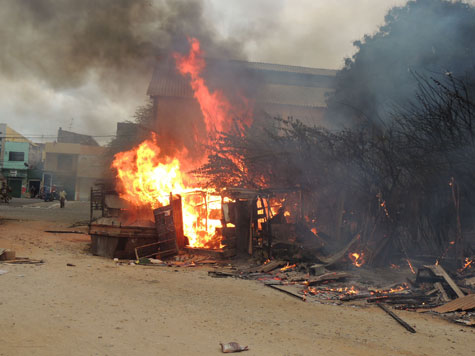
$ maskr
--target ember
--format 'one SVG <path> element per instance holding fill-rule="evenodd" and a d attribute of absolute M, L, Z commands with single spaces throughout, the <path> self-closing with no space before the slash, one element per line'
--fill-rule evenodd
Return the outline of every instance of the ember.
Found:
<path fill-rule="evenodd" d="M 286 271 L 291 270 L 296 267 L 296 264 L 291 265 L 290 266 L 288 262 L 287 265 L 280 269 L 281 272 L 285 272 Z"/>
<path fill-rule="evenodd" d="M 409 267 L 410 267 L 411 272 L 414 274 L 416 274 L 416 273 L 409 259 L 406 259 L 407 262 Z"/>
<path fill-rule="evenodd" d="M 364 252 L 357 253 L 355 252 L 351 253 L 351 251 L 348 256 L 352 262 L 354 266 L 359 267 L 360 267 L 365 263 L 364 256 Z"/>
<path fill-rule="evenodd" d="M 470 258 L 465 258 L 465 263 L 463 267 L 459 269 L 458 268 L 458 272 L 462 273 L 465 270 L 472 267 L 473 260 L 468 259 Z"/>

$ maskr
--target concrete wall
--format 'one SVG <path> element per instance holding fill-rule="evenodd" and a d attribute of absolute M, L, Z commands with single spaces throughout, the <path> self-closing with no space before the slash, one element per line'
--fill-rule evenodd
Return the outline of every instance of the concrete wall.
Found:
<path fill-rule="evenodd" d="M 24 163 L 28 163 L 29 151 L 30 144 L 27 142 L 14 142 L 7 141 L 5 144 L 3 160 L 3 169 L 11 169 L 24 170 L 27 168 Z M 19 161 L 10 161 L 9 156 L 10 152 L 23 152 L 23 160 Z"/>
<path fill-rule="evenodd" d="M 106 152 L 106 148 L 98 146 L 87 146 L 78 144 L 64 143 L 47 143 L 45 146 L 45 160 L 44 171 L 53 176 L 53 184 L 62 186 L 66 188 L 68 193 L 67 199 L 72 200 L 89 200 L 90 189 L 98 179 L 101 179 L 104 165 L 102 159 Z M 63 164 L 69 160 L 72 164 L 68 167 Z"/>

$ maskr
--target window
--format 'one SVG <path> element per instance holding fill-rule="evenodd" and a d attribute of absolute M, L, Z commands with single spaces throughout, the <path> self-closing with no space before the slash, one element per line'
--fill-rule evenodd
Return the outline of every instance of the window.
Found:
<path fill-rule="evenodd" d="M 24 161 L 24 152 L 16 152 L 10 151 L 9 154 L 9 161 Z"/>

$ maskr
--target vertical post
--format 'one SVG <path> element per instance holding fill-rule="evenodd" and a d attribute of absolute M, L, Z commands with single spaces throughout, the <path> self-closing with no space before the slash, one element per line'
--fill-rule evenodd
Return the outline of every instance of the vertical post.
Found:
<path fill-rule="evenodd" d="M 93 215 L 93 187 L 91 187 L 90 192 L 90 224 L 92 223 Z"/>

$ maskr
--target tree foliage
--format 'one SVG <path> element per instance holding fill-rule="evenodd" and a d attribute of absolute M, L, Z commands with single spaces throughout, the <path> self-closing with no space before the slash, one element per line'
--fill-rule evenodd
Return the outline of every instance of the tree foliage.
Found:
<path fill-rule="evenodd" d="M 329 97 L 326 119 L 330 124 L 352 126 L 355 122 L 379 126 L 384 125 L 390 119 L 395 106 L 404 105 L 405 101 L 412 99 L 416 93 L 418 84 L 412 73 L 416 72 L 426 76 L 449 72 L 455 77 L 463 78 L 469 87 L 475 83 L 474 69 L 475 65 L 475 7 L 459 1 L 433 0 L 417 0 L 408 2 L 405 6 L 392 8 L 386 16 L 384 25 L 373 35 L 366 35 L 363 40 L 354 42 L 358 52 L 351 58 L 346 59 L 344 68 L 337 75 L 335 93 Z"/>

